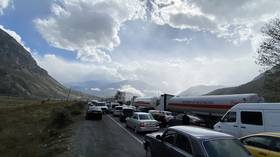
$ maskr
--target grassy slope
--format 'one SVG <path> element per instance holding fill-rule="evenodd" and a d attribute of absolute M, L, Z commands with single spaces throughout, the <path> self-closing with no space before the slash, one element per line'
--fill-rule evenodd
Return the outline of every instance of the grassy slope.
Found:
<path fill-rule="evenodd" d="M 253 93 L 257 93 L 265 98 L 266 101 L 271 102 L 279 102 L 280 100 L 280 68 L 276 68 L 276 66 L 272 71 L 270 70 L 267 71 L 261 76 L 259 78 L 245 84 L 241 85 L 237 87 L 224 88 L 215 90 L 215 91 L 209 93 L 208 95 L 232 94 Z"/>
<path fill-rule="evenodd" d="M 0 100 L 0 117 L 1 121 L 0 126 L 0 152 L 1 156 L 7 156 L 11 157 L 16 156 L 25 156 L 29 157 L 46 156 L 57 156 L 64 153 L 69 148 L 68 139 L 72 133 L 72 125 L 82 117 L 81 113 L 83 109 L 83 105 L 79 103 L 75 102 L 46 102 L 42 104 L 37 101 L 31 100 L 9 99 L 1 97 Z M 68 113 L 69 116 L 63 119 L 63 115 L 61 119 L 60 111 Z"/>

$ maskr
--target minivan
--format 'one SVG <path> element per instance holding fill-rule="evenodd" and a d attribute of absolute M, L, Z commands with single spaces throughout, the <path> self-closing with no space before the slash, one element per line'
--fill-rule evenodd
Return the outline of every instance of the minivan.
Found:
<path fill-rule="evenodd" d="M 214 130 L 230 134 L 236 137 L 240 137 L 245 136 L 251 134 L 263 132 L 275 132 L 280 131 L 280 103 L 241 103 L 232 107 L 222 118 L 218 123 L 214 125 Z"/>

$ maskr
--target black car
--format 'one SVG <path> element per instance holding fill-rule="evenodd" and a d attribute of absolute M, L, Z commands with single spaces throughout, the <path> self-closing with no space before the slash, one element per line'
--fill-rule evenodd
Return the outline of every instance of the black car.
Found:
<path fill-rule="evenodd" d="M 119 117 L 119 118 L 121 122 L 125 122 L 127 117 L 131 117 L 133 115 L 134 111 L 133 109 L 129 108 L 123 108 Z"/>
<path fill-rule="evenodd" d="M 147 134 L 144 139 L 144 147 L 146 151 L 146 157 L 251 157 L 250 153 L 246 149 L 240 142 L 239 140 L 230 135 L 218 132 L 211 130 L 198 127 L 184 126 L 175 126 L 168 128 L 164 133 L 156 132 L 158 133 Z"/>

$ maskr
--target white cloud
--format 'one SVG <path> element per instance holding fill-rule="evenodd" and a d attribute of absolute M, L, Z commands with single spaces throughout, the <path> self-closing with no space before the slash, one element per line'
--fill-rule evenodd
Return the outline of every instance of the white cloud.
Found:
<path fill-rule="evenodd" d="M 8 29 L 1 25 L 0 24 L 0 29 L 2 29 L 3 30 L 16 40 L 16 41 L 24 47 L 27 51 L 31 52 L 30 48 L 26 46 L 25 45 L 24 40 L 23 42 L 21 36 L 16 33 L 15 31 Z"/>
<path fill-rule="evenodd" d="M 192 40 L 192 38 L 174 38 L 173 40 L 181 43 L 190 44 L 190 43 Z"/>
<path fill-rule="evenodd" d="M 0 0 L 0 15 L 3 15 L 4 13 L 4 9 L 5 9 L 13 2 L 10 0 Z"/>
<path fill-rule="evenodd" d="M 263 24 L 271 19 L 276 17 L 280 15 L 279 5 L 280 7 L 280 1 L 270 0 L 209 0 L 165 0 L 164 2 L 167 4 L 173 2 L 172 4 L 167 7 L 161 8 L 159 7 L 162 1 L 158 0 L 153 0 L 154 4 L 152 9 L 154 12 L 152 15 L 154 16 L 153 20 L 159 24 L 168 24 L 173 27 L 183 29 L 192 29 L 198 31 L 208 31 L 217 34 L 218 37 L 222 37 L 232 42 L 237 45 L 242 42 L 248 40 L 252 41 L 252 46 L 255 46 L 254 42 L 258 39 L 260 28 Z"/>
<path fill-rule="evenodd" d="M 128 92 L 129 93 L 136 94 L 138 96 L 144 96 L 144 94 L 139 90 L 135 88 L 130 85 L 123 85 L 119 90 L 123 92 Z"/>
<path fill-rule="evenodd" d="M 95 91 L 102 91 L 98 88 L 90 88 L 90 90 Z"/>
<path fill-rule="evenodd" d="M 125 78 L 118 73 L 118 69 L 117 69 L 112 65 L 113 66 L 98 65 L 87 63 L 83 63 L 75 61 L 68 61 L 57 56 L 53 54 L 47 54 L 43 56 L 36 55 L 34 56 L 40 66 L 47 70 L 51 76 L 52 76 L 62 83 L 77 82 L 81 81 L 100 80 L 104 79 L 107 80 L 121 80 Z"/>
<path fill-rule="evenodd" d="M 111 58 L 108 52 L 112 50 L 121 43 L 118 34 L 118 33 L 122 24 L 126 21 L 141 18 L 143 15 L 143 9 L 139 1 L 135 0 L 128 1 L 124 0 L 100 0 L 96 1 L 76 0 L 64 0 L 59 3 L 54 3 L 52 7 L 52 15 L 45 19 L 38 19 L 34 20 L 36 27 L 43 37 L 49 44 L 55 47 L 77 52 L 77 58 L 83 61 L 106 62 L 110 62 Z"/>

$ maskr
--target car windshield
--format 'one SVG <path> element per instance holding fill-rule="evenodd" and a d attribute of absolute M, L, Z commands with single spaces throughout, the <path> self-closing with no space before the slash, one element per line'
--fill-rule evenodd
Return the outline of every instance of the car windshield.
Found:
<path fill-rule="evenodd" d="M 115 107 L 115 110 L 122 110 L 122 107 Z"/>
<path fill-rule="evenodd" d="M 153 120 L 154 118 L 149 114 L 139 114 L 139 119 L 142 120 Z"/>
<path fill-rule="evenodd" d="M 220 140 L 215 140 L 205 141 L 203 144 L 209 157 L 226 157 L 224 156 L 231 157 L 250 157 L 250 155 L 248 151 L 244 148 L 238 140 L 230 139 L 218 139 Z"/>
<path fill-rule="evenodd" d="M 132 115 L 133 114 L 133 110 L 131 109 L 123 109 L 123 113 L 127 115 Z"/>
<path fill-rule="evenodd" d="M 96 106 L 106 106 L 106 103 L 96 103 Z"/>

